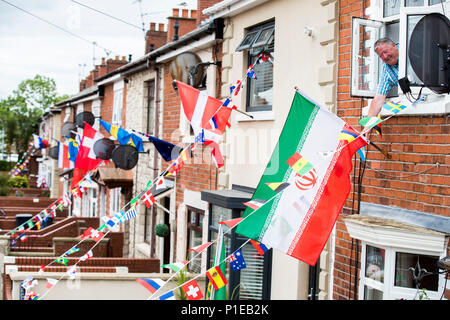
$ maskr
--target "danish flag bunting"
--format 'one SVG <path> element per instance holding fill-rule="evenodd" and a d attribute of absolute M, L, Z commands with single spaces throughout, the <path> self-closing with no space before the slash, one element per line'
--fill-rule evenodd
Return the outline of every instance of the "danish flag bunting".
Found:
<path fill-rule="evenodd" d="M 147 208 L 150 208 L 156 201 L 149 189 L 141 198 L 141 200 L 143 200 Z"/>

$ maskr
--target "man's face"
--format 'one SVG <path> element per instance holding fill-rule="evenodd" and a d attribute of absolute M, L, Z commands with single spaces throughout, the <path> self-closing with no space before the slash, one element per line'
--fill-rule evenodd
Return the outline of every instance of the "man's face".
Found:
<path fill-rule="evenodd" d="M 397 64 L 398 60 L 398 56 L 399 54 L 398 49 L 395 44 L 392 45 L 388 43 L 384 43 L 379 45 L 376 51 L 376 52 L 382 60 L 384 62 L 389 65 L 393 65 Z"/>

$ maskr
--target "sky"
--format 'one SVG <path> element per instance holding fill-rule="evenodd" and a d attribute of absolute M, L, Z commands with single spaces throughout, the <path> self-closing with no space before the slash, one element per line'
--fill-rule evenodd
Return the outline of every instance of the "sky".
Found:
<path fill-rule="evenodd" d="M 79 81 L 87 76 L 93 67 L 94 63 L 99 64 L 102 57 L 112 58 L 132 55 L 132 61 L 144 56 L 144 35 L 142 23 L 147 31 L 151 22 L 167 24 L 167 17 L 171 15 L 173 8 L 196 9 L 197 0 L 30 0 L 0 0 L 0 100 L 8 97 L 21 81 L 34 78 L 37 74 L 55 79 L 58 95 L 73 95 L 79 91 Z M 72 35 L 46 23 L 16 8 L 17 6 L 76 35 Z M 85 7 L 87 6 L 129 23 L 124 23 Z M 93 46 L 93 41 L 99 46 Z M 87 40 L 81 40 L 78 36 Z"/>

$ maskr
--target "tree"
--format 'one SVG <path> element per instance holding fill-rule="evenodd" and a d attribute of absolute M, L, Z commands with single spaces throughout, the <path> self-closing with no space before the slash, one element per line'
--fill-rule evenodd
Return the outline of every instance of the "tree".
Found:
<path fill-rule="evenodd" d="M 41 75 L 37 75 L 32 79 L 28 79 L 21 82 L 8 98 L 0 100 L 0 130 L 3 130 L 4 136 L 5 150 L 8 154 L 15 150 L 21 156 L 27 149 L 33 133 L 38 133 L 40 118 L 44 112 L 56 103 L 68 96 L 58 97 L 56 90 L 56 82 L 52 79 Z"/>

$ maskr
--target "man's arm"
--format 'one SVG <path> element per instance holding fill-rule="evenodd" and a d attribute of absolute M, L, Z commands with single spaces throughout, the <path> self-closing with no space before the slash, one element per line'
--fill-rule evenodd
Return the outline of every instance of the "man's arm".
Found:
<path fill-rule="evenodd" d="M 368 115 L 366 116 L 371 117 L 376 117 L 380 113 L 381 109 L 385 102 L 386 96 L 387 95 L 376 94 L 374 98 L 373 98 L 369 107 Z"/>
<path fill-rule="evenodd" d="M 385 102 L 386 96 L 381 94 L 376 94 L 374 98 L 372 100 L 369 107 L 368 113 L 367 117 L 376 117 L 380 113 L 381 109 Z M 364 136 L 364 137 L 369 138 L 370 134 L 370 129 L 366 127 L 363 128 Z"/>

